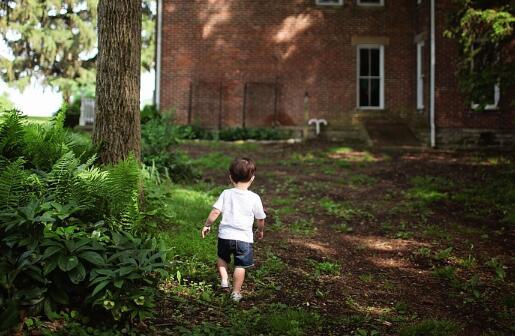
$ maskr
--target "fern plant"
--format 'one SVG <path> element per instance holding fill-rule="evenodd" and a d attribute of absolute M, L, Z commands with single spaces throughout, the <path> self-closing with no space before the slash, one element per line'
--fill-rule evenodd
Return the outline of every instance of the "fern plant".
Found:
<path fill-rule="evenodd" d="M 20 111 L 16 110 L 9 110 L 4 112 L 4 117 L 3 121 L 0 125 L 0 155 L 8 159 L 17 159 L 23 151 L 25 146 L 24 137 L 24 122 L 26 117 L 22 115 Z"/>
<path fill-rule="evenodd" d="M 25 205 L 33 194 L 34 190 L 30 187 L 29 180 L 30 175 L 24 168 L 25 161 L 20 158 L 11 163 L 7 163 L 0 171 L 0 213 L 8 211 L 13 208 L 19 207 Z"/>
<path fill-rule="evenodd" d="M 25 127 L 25 134 L 24 138 L 25 144 L 25 150 L 23 153 L 24 157 L 36 168 L 40 170 L 47 171 L 52 167 L 52 165 L 68 151 L 65 140 L 66 138 L 66 131 L 62 124 L 63 113 L 59 112 L 51 123 L 46 125 L 34 124 L 30 124 Z"/>
<path fill-rule="evenodd" d="M 48 317 L 63 308 L 109 309 L 114 319 L 142 320 L 152 315 L 157 281 L 156 274 L 162 272 L 163 258 L 159 253 L 154 239 L 143 239 L 138 226 L 140 222 L 139 197 L 141 190 L 140 163 L 133 157 L 112 166 L 96 166 L 95 148 L 87 136 L 70 132 L 62 127 L 64 115 L 60 112 L 50 125 L 27 124 L 20 112 L 12 110 L 0 122 L 0 334 L 18 324 L 23 316 L 19 316 L 20 310 L 35 316 L 44 311 Z M 92 281 L 101 281 L 103 288 L 99 289 Z M 107 274 L 113 274 L 113 278 L 98 277 Z M 86 297 L 90 297 L 90 303 L 85 302 Z M 101 302 L 101 307 L 92 307 Z"/>
<path fill-rule="evenodd" d="M 106 182 L 106 185 L 110 191 L 106 203 L 108 206 L 106 210 L 106 215 L 111 219 L 110 223 L 122 229 L 128 230 L 139 222 L 139 206 L 138 202 L 141 186 L 140 169 L 139 164 L 135 158 L 132 156 L 127 159 L 115 165 L 108 168 L 109 176 Z"/>

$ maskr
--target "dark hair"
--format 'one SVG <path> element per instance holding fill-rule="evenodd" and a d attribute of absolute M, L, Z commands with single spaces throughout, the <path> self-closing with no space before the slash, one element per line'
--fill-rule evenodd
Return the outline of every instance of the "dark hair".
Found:
<path fill-rule="evenodd" d="M 244 158 L 238 158 L 233 161 L 230 166 L 229 170 L 232 181 L 236 183 L 241 182 L 247 182 L 251 180 L 255 173 L 256 169 L 255 163 L 252 159 L 243 157 Z"/>

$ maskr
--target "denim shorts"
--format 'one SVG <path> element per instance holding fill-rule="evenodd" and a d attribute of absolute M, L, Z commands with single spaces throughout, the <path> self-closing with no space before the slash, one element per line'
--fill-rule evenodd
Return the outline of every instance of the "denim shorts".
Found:
<path fill-rule="evenodd" d="M 231 254 L 234 259 L 234 263 L 235 267 L 240 267 L 245 268 L 253 266 L 253 252 L 252 243 L 236 240 L 230 240 L 218 238 L 218 257 L 228 263 L 232 262 L 231 261 Z"/>

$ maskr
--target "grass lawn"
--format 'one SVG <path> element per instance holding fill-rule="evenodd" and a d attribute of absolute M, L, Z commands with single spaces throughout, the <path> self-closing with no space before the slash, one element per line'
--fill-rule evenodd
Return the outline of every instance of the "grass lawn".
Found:
<path fill-rule="evenodd" d="M 157 318 L 152 322 L 158 334 L 171 335 L 504 335 L 514 333 L 515 294 L 513 244 L 515 221 L 515 169 L 513 157 L 478 153 L 377 150 L 336 146 L 330 144 L 260 145 L 245 146 L 220 143 L 184 143 L 181 148 L 192 156 L 196 167 L 203 170 L 203 181 L 180 185 L 166 183 L 152 189 L 150 197 L 161 205 L 155 224 L 172 257 L 173 276 L 162 285 L 163 294 Z M 237 305 L 229 301 L 228 295 L 218 290 L 218 280 L 214 264 L 216 257 L 216 225 L 207 240 L 200 239 L 200 230 L 218 194 L 228 186 L 227 165 L 231 157 L 248 155 L 257 161 L 256 179 L 251 189 L 261 194 L 268 216 L 265 239 L 255 244 L 255 268 L 250 270 L 243 289 L 244 300 Z"/>
<path fill-rule="evenodd" d="M 53 116 L 27 116 L 27 122 L 32 123 L 40 124 L 44 124 L 49 122 L 52 120 Z M 0 113 L 0 120 L 4 118 L 2 113 L 1 115 Z"/>
<path fill-rule="evenodd" d="M 32 116 L 28 116 L 28 121 L 32 123 L 38 123 L 43 124 L 51 121 L 53 117 L 52 116 L 48 117 Z"/>

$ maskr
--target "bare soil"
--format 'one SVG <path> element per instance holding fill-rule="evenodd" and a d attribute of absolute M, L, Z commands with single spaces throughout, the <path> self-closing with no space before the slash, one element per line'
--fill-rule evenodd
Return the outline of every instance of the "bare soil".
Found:
<path fill-rule="evenodd" d="M 503 303 L 514 296 L 514 229 L 499 221 L 499 215 L 493 208 L 490 216 L 474 217 L 462 203 L 446 198 L 418 206 L 407 196 L 414 176 L 438 177 L 448 182 L 449 194 L 470 186 L 476 186 L 503 167 L 487 161 L 484 153 L 430 150 L 417 148 L 355 148 L 345 151 L 329 150 L 338 144 L 320 143 L 258 145 L 249 147 L 230 145 L 213 146 L 189 143 L 180 147 L 195 159 L 214 151 L 233 157 L 244 155 L 254 158 L 257 163 L 256 178 L 252 189 L 261 195 L 268 214 L 267 224 L 276 230 L 267 229 L 264 241 L 255 243 L 257 267 L 266 259 L 265 251 L 271 251 L 289 266 L 276 281 L 281 285 L 280 290 L 259 294 L 252 282 L 246 283 L 247 300 L 242 303 L 244 309 L 263 302 L 281 302 L 293 306 L 314 309 L 331 322 L 322 327 L 320 334 L 351 334 L 357 327 L 349 323 L 349 316 L 366 316 L 358 327 L 378 331 L 383 335 L 397 335 L 400 327 L 424 319 L 446 319 L 454 321 L 460 326 L 462 335 L 479 335 L 488 330 L 508 335 L 513 327 L 513 306 Z M 336 204 L 346 204 L 360 211 L 347 220 L 322 207 L 322 200 L 330 200 Z M 341 265 L 340 274 L 315 274 L 313 265 L 324 261 Z M 216 184 L 227 185 L 227 171 L 220 170 L 205 171 L 203 178 Z M 455 268 L 462 287 L 457 286 L 449 279 L 435 275 L 435 269 L 448 266 Z M 496 279 L 494 269 L 485 265 L 494 256 L 504 261 L 505 281 Z M 430 249 L 433 253 L 452 247 L 451 256 L 439 260 L 417 254 L 421 248 Z M 312 221 L 312 233 L 302 234 L 290 228 L 300 220 Z M 464 284 L 476 274 L 481 281 L 468 292 Z M 460 268 L 459 261 L 470 257 L 475 259 L 475 266 Z M 472 300 L 474 289 L 481 293 L 481 298 Z M 342 223 L 353 231 L 337 230 Z"/>

